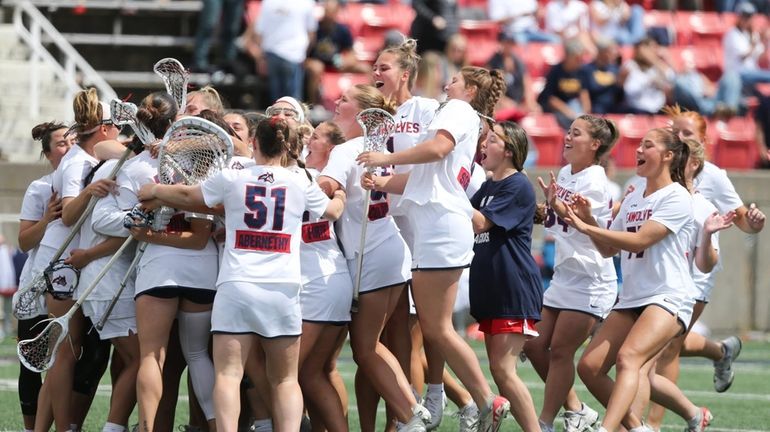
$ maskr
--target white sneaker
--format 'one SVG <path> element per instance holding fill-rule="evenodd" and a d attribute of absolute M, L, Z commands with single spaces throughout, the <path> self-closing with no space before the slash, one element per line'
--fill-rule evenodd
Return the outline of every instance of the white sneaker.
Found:
<path fill-rule="evenodd" d="M 591 431 L 593 430 L 593 426 L 598 420 L 598 412 L 597 412 L 589 407 L 584 403 L 582 403 L 582 407 L 580 411 L 576 412 L 567 410 L 564 413 L 564 426 L 565 432 L 576 432 Z"/>
<path fill-rule="evenodd" d="M 459 426 L 458 432 L 475 432 L 478 427 L 479 417 L 480 413 L 475 403 L 472 403 L 461 409 L 454 415 L 458 417 Z"/>
<path fill-rule="evenodd" d="M 426 426 L 428 431 L 431 431 L 439 427 L 443 417 L 443 412 L 447 405 L 447 400 L 444 391 L 434 391 L 432 392 L 428 391 L 425 396 L 422 403 L 424 407 L 430 413 L 430 418 Z"/>
<path fill-rule="evenodd" d="M 714 362 L 714 386 L 716 391 L 721 393 L 729 389 L 734 380 L 735 374 L 732 368 L 732 364 L 741 352 L 742 344 L 739 338 L 732 336 L 722 341 L 723 357 L 722 359 Z"/>
<path fill-rule="evenodd" d="M 644 423 L 642 423 L 642 425 L 635 428 L 631 428 L 628 432 L 655 432 L 655 430 Z"/>
<path fill-rule="evenodd" d="M 497 432 L 500 428 L 503 421 L 510 411 L 510 402 L 505 398 L 501 396 L 495 396 L 491 403 L 479 417 L 478 432 Z"/>
<path fill-rule="evenodd" d="M 400 432 L 427 432 L 424 417 L 420 413 L 416 413 L 406 424 L 397 423 L 396 430 Z"/>

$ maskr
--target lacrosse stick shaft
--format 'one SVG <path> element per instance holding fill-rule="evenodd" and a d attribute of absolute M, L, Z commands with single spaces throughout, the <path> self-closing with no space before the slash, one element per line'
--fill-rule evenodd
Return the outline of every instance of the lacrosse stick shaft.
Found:
<path fill-rule="evenodd" d="M 371 191 L 366 191 L 364 199 L 363 213 L 361 227 L 361 231 L 359 248 L 359 252 L 357 256 L 356 269 L 357 267 L 356 278 L 354 288 L 351 310 L 353 312 L 358 312 L 358 304 L 360 289 L 363 261 L 366 238 L 366 233 L 368 218 Z"/>
<path fill-rule="evenodd" d="M 69 245 L 77 234 L 84 223 L 93 210 L 99 198 L 94 196 L 95 197 L 91 197 L 86 208 L 71 229 L 67 237 L 50 261 L 49 265 L 59 260 Z M 109 178 L 114 180 L 118 172 L 132 152 L 132 148 L 126 148 L 126 149 L 110 173 Z"/>
<path fill-rule="evenodd" d="M 104 328 L 105 324 L 112 312 L 126 286 L 131 275 L 141 258 L 146 248 L 148 243 L 142 242 L 139 247 L 135 256 L 124 276 L 121 282 L 119 289 L 113 297 L 107 309 L 95 326 L 96 329 L 100 331 Z"/>

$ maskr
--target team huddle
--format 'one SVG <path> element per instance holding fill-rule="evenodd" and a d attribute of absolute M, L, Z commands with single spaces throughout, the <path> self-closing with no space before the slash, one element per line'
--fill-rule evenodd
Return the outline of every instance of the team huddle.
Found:
<path fill-rule="evenodd" d="M 688 331 L 708 302 L 719 260 L 718 233 L 734 224 L 747 233 L 762 230 L 766 216 L 753 205 L 745 208 L 723 170 L 704 160 L 705 122 L 697 113 L 668 110 L 674 127 L 649 130 L 637 149 L 637 173 L 621 202 L 614 202 L 602 163 L 619 137 L 614 122 L 587 114 L 574 120 L 565 137 L 564 158 L 569 164 L 539 183 L 547 201 L 539 204 L 524 167 L 529 145 L 526 133 L 517 123 L 493 121 L 495 104 L 506 89 L 502 71 L 466 66 L 446 84 L 446 103 L 411 95 L 419 60 L 414 39 L 382 51 L 373 67 L 373 85 L 351 86 L 336 102 L 333 120 L 311 127 L 302 104 L 291 97 L 280 97 L 263 115 L 224 110 L 215 90 L 208 87 L 192 92 L 155 92 L 143 98 L 132 119 L 136 136 L 128 143 L 120 142 L 115 106 L 100 101 L 94 89 L 83 90 L 74 97 L 75 126 L 47 122 L 32 130 L 55 172 L 30 183 L 22 205 L 19 244 L 29 252 L 15 304 L 34 298 L 34 306 L 18 307 L 21 370 L 18 387 L 25 430 L 80 431 L 98 383 L 109 364 L 113 390 L 103 432 L 124 432 L 137 405 L 140 431 L 171 431 L 182 372 L 188 366 L 191 413 L 188 430 L 298 431 L 307 422 L 314 431 L 375 430 L 378 399 L 387 402 L 387 430 L 422 431 L 438 429 L 448 398 L 457 406 L 460 431 L 498 431 L 509 412 L 524 431 L 551 431 L 562 407 L 565 431 L 658 431 L 666 408 L 682 418 L 687 431 L 702 432 L 713 419 L 708 409 L 694 405 L 676 386 L 679 353 L 713 359 L 716 391 L 726 391 L 734 377 L 731 364 L 742 348 L 737 337 L 715 342 Z M 490 370 L 499 394 L 494 393 L 473 350 L 452 326 L 452 314 L 459 291 L 468 290 L 470 312 L 484 334 Z M 531 249 L 533 224 L 542 223 L 556 242 L 555 276 L 545 293 Z M 348 395 L 335 361 L 348 338 L 356 365 L 355 388 L 360 425 L 348 425 Z M 545 398 L 539 413 L 515 367 L 523 352 L 545 383 Z M 576 374 L 606 410 L 603 416 L 580 400 L 573 389 Z M 45 366 L 28 368 L 31 349 L 43 327 Z M 45 272 L 45 296 L 23 297 L 24 287 L 37 285 Z M 64 331 L 49 337 L 46 317 L 62 317 Z M 613 256 L 621 254 L 623 285 L 619 294 Z M 209 146 L 194 156 L 177 156 L 204 142 Z M 591 337 L 576 367 L 575 353 Z"/>

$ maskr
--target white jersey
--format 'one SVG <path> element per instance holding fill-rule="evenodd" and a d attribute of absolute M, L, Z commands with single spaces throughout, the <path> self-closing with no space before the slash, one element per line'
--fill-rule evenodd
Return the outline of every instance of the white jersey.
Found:
<path fill-rule="evenodd" d="M 721 214 L 738 209 L 743 203 L 736 191 L 732 183 L 727 176 L 726 171 L 707 161 L 704 165 L 703 169 L 700 174 L 694 178 L 693 185 L 694 189 L 702 194 L 708 200 L 715 205 Z"/>
<path fill-rule="evenodd" d="M 75 145 L 65 154 L 56 170 L 52 175 L 52 188 L 57 193 L 59 198 L 70 198 L 77 197 L 84 187 L 83 181 L 90 171 L 98 162 L 98 161 L 81 148 L 79 145 Z M 70 227 L 65 226 L 60 218 L 49 223 L 46 232 L 40 243 L 58 250 L 70 232 Z M 77 248 L 78 242 L 77 235 L 68 246 L 68 250 Z"/>
<path fill-rule="evenodd" d="M 115 195 L 108 195 L 98 201 L 92 213 L 86 220 L 81 229 L 80 236 L 80 248 L 85 249 L 93 247 L 105 241 L 110 237 L 130 237 L 130 232 L 122 226 L 126 212 L 119 209 Z M 135 241 L 122 254 L 99 283 L 97 287 L 89 296 L 87 301 L 102 301 L 111 300 L 118 288 L 134 257 Z M 81 270 L 80 280 L 74 295 L 77 299 L 81 292 L 88 287 L 112 256 L 112 254 L 92 261 Z M 107 177 L 118 160 L 110 160 L 97 170 L 94 176 L 94 181 Z M 120 298 L 132 299 L 134 295 L 134 287 L 133 278 L 129 278 L 128 283 Z"/>
<path fill-rule="evenodd" d="M 116 197 L 120 210 L 131 210 L 138 202 L 137 194 L 143 185 L 151 183 L 158 183 L 158 160 L 152 157 L 149 151 L 144 151 L 127 162 L 118 175 L 117 180 L 119 188 L 119 193 Z M 210 256 L 217 256 L 216 246 L 212 239 L 202 250 L 178 248 L 151 243 L 147 246 L 139 264 L 141 266 L 161 257 Z M 167 233 L 190 231 L 189 213 L 177 212 L 173 216 L 166 228 Z"/>
<path fill-rule="evenodd" d="M 392 138 L 392 146 L 390 142 L 388 150 L 392 152 L 399 152 L 413 147 L 423 141 L 423 138 L 427 132 L 428 126 L 433 119 L 440 104 L 436 100 L 417 96 L 413 96 L 398 107 L 397 111 L 394 116 L 396 123 L 396 128 Z M 398 205 L 401 195 L 395 194 L 389 194 L 391 210 L 391 214 L 395 216 L 402 215 L 403 211 L 398 209 Z M 394 173 L 398 174 L 407 173 L 412 169 L 412 165 L 399 165 L 392 168 Z"/>
<path fill-rule="evenodd" d="M 605 284 L 616 280 L 617 276 L 611 258 L 604 258 L 598 251 L 590 238 L 571 227 L 557 216 L 551 208 L 548 212 L 544 225 L 550 235 L 554 237 L 556 245 L 554 272 L 551 284 L 557 286 L 590 288 L 585 284 L 592 280 L 598 284 Z M 587 198 L 591 204 L 591 212 L 600 227 L 608 227 L 612 217 L 612 200 L 605 171 L 601 166 L 595 164 L 573 175 L 571 165 L 567 165 L 560 170 L 557 177 L 557 198 L 568 204 L 577 193 Z"/>
<path fill-rule="evenodd" d="M 230 160 L 228 168 L 238 170 L 255 166 L 256 164 L 255 159 L 243 156 L 233 156 Z"/>
<path fill-rule="evenodd" d="M 715 205 L 709 201 L 700 193 L 696 191 L 692 196 L 693 200 L 693 210 L 694 218 L 697 228 L 697 235 L 692 246 L 693 251 L 701 245 L 705 234 L 703 227 L 706 220 L 711 214 L 718 211 Z M 692 264 L 692 274 L 695 285 L 695 299 L 699 301 L 707 301 L 714 283 L 716 273 L 721 269 L 720 259 L 714 269 L 708 273 L 701 272 L 696 265 Z M 713 248 L 719 252 L 719 232 L 712 234 L 711 243 Z"/>
<path fill-rule="evenodd" d="M 28 187 L 23 198 L 20 214 L 20 220 L 25 221 L 36 222 L 42 220 L 52 193 L 52 174 L 47 174 L 39 179 L 32 181 Z M 31 280 L 31 276 L 40 272 L 45 268 L 34 265 L 35 261 L 35 255 L 40 245 L 38 245 L 28 251 L 28 255 L 19 278 L 19 286 L 25 286 L 27 281 Z"/>
<path fill-rule="evenodd" d="M 696 235 L 696 227 L 694 222 L 692 199 L 688 191 L 678 183 L 673 183 L 645 197 L 643 188 L 636 189 L 626 197 L 617 216 L 610 225 L 612 230 L 624 232 L 636 232 L 647 220 L 653 220 L 665 226 L 670 232 L 663 239 L 646 250 L 636 253 L 621 251 L 623 275 L 623 288 L 620 294 L 618 308 L 632 308 L 657 303 L 666 308 L 666 302 L 682 315 L 692 314 L 692 294 L 694 286 L 690 271 L 692 259 L 691 246 L 693 239 Z M 684 323 L 689 325 L 689 315 L 687 317 Z"/>
<path fill-rule="evenodd" d="M 355 161 L 356 157 L 364 151 L 364 137 L 358 137 L 339 145 L 335 146 L 330 155 L 329 160 L 321 175 L 328 177 L 338 182 L 347 195 L 346 207 L 341 218 L 337 223 L 337 227 L 344 254 L 347 259 L 353 259 L 359 250 L 365 194 L 370 194 L 365 248 L 364 253 L 368 252 L 392 236 L 397 234 L 398 230 L 390 213 L 389 197 L 387 193 L 376 191 L 365 191 L 360 184 L 360 179 L 364 171 Z M 380 175 L 389 175 L 388 169 L 378 168 L 376 173 Z"/>
<path fill-rule="evenodd" d="M 314 280 L 337 273 L 348 273 L 347 261 L 341 251 L 337 240 L 337 236 L 332 222 L 324 218 L 311 218 L 309 211 L 305 211 L 302 218 L 302 241 L 300 245 L 300 253 L 302 284 L 305 285 Z M 305 170 L 295 167 L 291 169 L 300 179 L 301 184 L 308 184 L 312 183 L 308 178 Z M 307 170 L 314 179 L 318 177 L 318 171 L 311 169 Z"/>
<path fill-rule="evenodd" d="M 427 132 L 429 124 L 432 122 L 439 107 L 438 101 L 428 98 L 413 96 L 398 107 L 394 118 L 396 122 L 396 127 L 393 137 L 393 145 L 391 151 L 396 152 L 402 151 L 411 148 L 423 141 L 423 138 Z M 411 171 L 412 165 L 400 165 L 393 168 L 394 173 L 404 173 Z"/>
<path fill-rule="evenodd" d="M 228 282 L 300 283 L 300 245 L 302 214 L 307 210 L 313 218 L 321 217 L 328 206 L 329 200 L 316 183 L 304 182 L 294 173 L 282 167 L 257 166 L 241 170 L 225 170 L 200 184 L 206 205 L 211 207 L 224 203 L 226 215 L 226 248 L 223 262 L 217 282 L 218 286 Z"/>
<path fill-rule="evenodd" d="M 480 122 L 478 114 L 468 103 L 458 100 L 450 100 L 438 110 L 428 129 L 425 140 L 432 139 L 441 129 L 454 137 L 455 147 L 445 158 L 431 163 L 415 165 L 412 169 L 399 205 L 405 207 L 406 212 L 410 206 L 432 203 L 442 207 L 447 211 L 464 215 L 470 219 L 473 211 L 466 194 L 466 190 L 471 178 L 471 168 L 474 161 L 480 130 Z"/>

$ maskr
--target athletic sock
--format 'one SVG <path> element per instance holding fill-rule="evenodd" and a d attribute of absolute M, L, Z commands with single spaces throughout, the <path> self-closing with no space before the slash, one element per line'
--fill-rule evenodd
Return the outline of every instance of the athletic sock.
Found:
<path fill-rule="evenodd" d="M 697 414 L 694 417 L 687 421 L 688 427 L 692 428 L 691 429 L 695 428 L 700 425 L 702 418 L 702 411 L 699 407 Z"/>
<path fill-rule="evenodd" d="M 445 384 L 442 383 L 438 384 L 427 384 L 427 393 L 440 392 L 444 393 L 444 385 Z"/>
<path fill-rule="evenodd" d="M 102 430 L 102 432 L 123 432 L 127 429 L 122 425 L 121 425 L 109 422 L 106 422 Z"/>
<path fill-rule="evenodd" d="M 179 326 L 179 333 L 180 343 L 184 357 L 188 365 L 190 377 L 193 385 L 193 389 L 206 418 L 210 420 L 214 418 L 213 394 L 214 382 L 214 367 L 208 351 L 211 323 L 211 311 L 193 312 L 186 312 L 180 311 L 177 315 Z"/>

